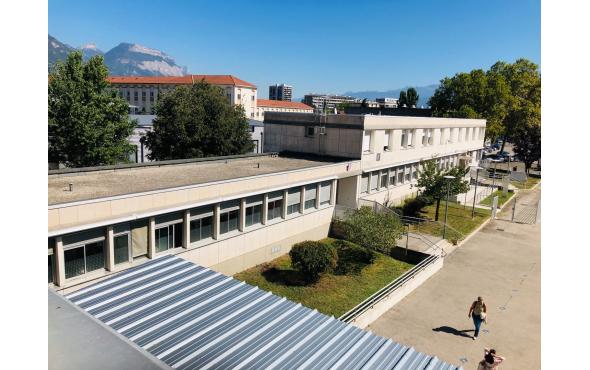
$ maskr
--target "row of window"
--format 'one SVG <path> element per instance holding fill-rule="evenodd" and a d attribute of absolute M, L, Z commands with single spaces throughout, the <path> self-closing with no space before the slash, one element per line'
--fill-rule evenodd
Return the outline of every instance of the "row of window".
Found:
<path fill-rule="evenodd" d="M 470 128 L 449 128 L 437 129 L 439 132 L 439 144 L 442 145 L 454 142 L 456 137 L 457 142 L 473 140 L 483 140 L 485 135 L 485 128 L 481 127 L 474 127 Z M 402 129 L 399 145 L 403 149 L 408 149 L 416 147 L 420 142 L 422 147 L 430 146 L 434 145 L 434 137 L 435 129 L 422 129 L 422 134 L 421 138 L 417 137 L 417 129 Z M 364 131 L 362 147 L 363 152 L 370 152 L 374 150 L 373 146 L 375 131 Z M 390 151 L 392 148 L 393 134 L 395 130 L 384 130 L 383 151 Z"/>
<path fill-rule="evenodd" d="M 105 229 L 100 228 L 63 236 L 65 278 L 69 279 L 93 271 L 105 268 L 105 250 L 106 244 Z M 286 193 L 282 190 L 267 194 L 266 215 L 267 222 L 283 218 L 283 210 L 286 206 L 286 217 L 331 203 L 332 181 L 326 181 L 319 184 L 312 184 L 288 189 Z M 113 226 L 114 236 L 113 252 L 115 265 L 130 262 L 134 259 L 147 255 L 148 251 L 148 219 L 120 224 Z M 184 212 L 155 216 L 155 251 L 159 253 L 183 246 L 184 220 Z M 209 205 L 190 210 L 188 242 L 192 244 L 215 239 L 215 205 Z M 218 232 L 219 236 L 240 230 L 241 199 L 219 203 L 219 215 Z M 264 194 L 244 198 L 244 224 L 245 228 L 261 225 L 263 220 Z M 50 237 L 48 258 L 49 282 L 53 282 L 54 262 L 53 248 L 55 241 Z M 305 188 L 303 200 L 301 194 Z"/>

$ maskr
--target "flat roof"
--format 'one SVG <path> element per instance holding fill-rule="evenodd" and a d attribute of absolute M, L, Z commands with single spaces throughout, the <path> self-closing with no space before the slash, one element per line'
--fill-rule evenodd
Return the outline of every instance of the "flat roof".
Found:
<path fill-rule="evenodd" d="M 116 274 L 109 278 L 65 296 L 69 301 L 105 325 L 105 329 L 117 333 L 141 348 L 146 357 L 159 360 L 174 368 L 186 370 L 195 369 L 231 369 L 236 368 L 259 369 L 354 369 L 443 370 L 460 369 L 434 357 L 377 335 L 232 278 L 192 263 L 177 256 L 168 255 L 152 260 L 134 268 Z"/>
<path fill-rule="evenodd" d="M 178 162 L 174 161 L 152 162 L 146 164 L 97 167 L 92 168 L 55 171 L 50 172 L 48 179 L 48 204 L 52 205 L 107 197 L 145 192 L 241 178 L 316 167 L 337 163 L 338 159 L 331 158 L 303 157 L 299 158 L 280 156 L 274 155 L 255 155 L 243 157 L 218 157 L 211 159 L 205 158 Z M 73 191 L 69 191 L 69 183 L 73 184 Z"/>

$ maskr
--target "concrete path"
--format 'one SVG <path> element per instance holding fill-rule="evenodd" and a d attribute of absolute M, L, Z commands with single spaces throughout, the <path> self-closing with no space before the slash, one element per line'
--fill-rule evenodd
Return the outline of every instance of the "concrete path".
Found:
<path fill-rule="evenodd" d="M 442 360 L 462 366 L 466 369 L 477 369 L 477 363 L 483 358 L 483 347 L 495 348 L 499 354 L 507 357 L 501 369 L 540 369 L 540 337 L 541 333 L 540 296 L 541 251 L 540 246 L 541 225 L 520 224 L 502 220 L 494 220 L 445 259 L 444 268 L 367 328 L 379 335 L 391 338 L 401 343 L 413 346 L 420 351 L 437 355 Z M 467 316 L 469 306 L 478 295 L 482 295 L 488 308 L 488 325 L 484 324 L 478 340 L 472 340 L 473 324 Z M 540 188 L 533 191 L 519 193 L 518 197 L 525 197 L 528 202 L 537 200 L 540 196 Z"/>

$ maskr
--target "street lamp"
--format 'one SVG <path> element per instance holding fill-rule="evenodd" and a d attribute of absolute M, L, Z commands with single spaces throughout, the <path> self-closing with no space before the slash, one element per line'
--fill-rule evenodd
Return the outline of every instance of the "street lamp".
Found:
<path fill-rule="evenodd" d="M 450 186 L 451 180 L 456 178 L 454 176 L 446 175 L 447 176 L 442 176 L 446 179 L 447 185 L 447 195 L 445 209 L 445 221 L 443 227 L 443 234 L 442 238 L 445 239 L 446 233 L 446 229 L 448 214 L 448 204 L 450 193 Z"/>
<path fill-rule="evenodd" d="M 471 216 L 473 220 L 474 217 L 474 211 L 476 199 L 478 182 L 478 176 L 479 170 L 483 169 L 484 168 L 478 166 L 474 169 L 476 169 L 476 173 L 475 190 L 473 202 L 472 212 Z"/>

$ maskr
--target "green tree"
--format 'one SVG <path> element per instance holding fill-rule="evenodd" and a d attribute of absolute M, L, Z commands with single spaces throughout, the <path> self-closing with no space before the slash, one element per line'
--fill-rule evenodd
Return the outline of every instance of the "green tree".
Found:
<path fill-rule="evenodd" d="M 109 89 L 106 79 L 109 73 L 102 56 L 95 56 L 83 63 L 82 52 L 71 52 L 64 62 L 57 62 L 49 77 L 48 96 L 48 131 L 49 135 L 48 152 L 49 161 L 63 164 L 69 167 L 92 166 L 114 164 L 128 161 L 129 154 L 135 149 L 127 140 L 136 124 L 128 119 L 128 105 L 124 100 L 117 96 L 115 91 Z"/>
<path fill-rule="evenodd" d="M 436 202 L 435 219 L 438 222 L 440 205 L 442 199 L 447 199 L 447 188 L 451 196 L 469 191 L 469 183 L 463 179 L 469 170 L 459 166 L 444 170 L 440 168 L 434 159 L 425 161 L 421 161 L 421 167 L 418 178 L 417 185 L 421 190 L 421 196 L 431 202 Z M 445 179 L 444 176 L 453 176 L 455 179 Z"/>
<path fill-rule="evenodd" d="M 153 123 L 153 131 L 148 132 L 146 138 L 146 145 L 151 152 L 148 158 L 158 160 L 165 160 L 243 154 L 251 152 L 253 148 L 247 119 L 242 106 L 232 106 L 228 101 L 221 88 L 202 81 L 190 86 L 181 86 L 170 92 L 161 96 L 156 106 L 156 117 Z"/>
<path fill-rule="evenodd" d="M 321 275 L 321 274 L 333 269 L 337 266 L 338 256 L 335 248 L 325 243 L 317 241 L 306 241 L 295 244 L 292 248 L 289 253 L 292 262 L 292 266 L 303 273 L 308 281 L 317 281 Z"/>
<path fill-rule="evenodd" d="M 364 206 L 359 209 L 351 211 L 347 214 L 347 219 L 342 224 L 342 228 L 348 240 L 354 243 L 367 248 L 384 253 L 389 253 L 391 248 L 395 247 L 397 239 L 402 235 L 403 229 L 403 225 L 397 216 L 393 212 L 383 213 L 376 213 L 369 207 Z"/>
<path fill-rule="evenodd" d="M 407 89 L 406 93 L 407 105 L 409 107 L 416 107 L 419 99 L 419 96 L 415 88 L 412 87 Z"/>
<path fill-rule="evenodd" d="M 514 151 L 523 162 L 525 166 L 526 171 L 528 174 L 533 163 L 541 158 L 541 129 L 540 125 L 531 125 L 529 126 L 520 126 L 514 131 L 512 141 L 514 145 Z"/>
<path fill-rule="evenodd" d="M 405 107 L 403 106 L 409 107 L 408 103 L 407 94 L 405 90 L 401 90 L 399 95 L 398 104 L 399 107 Z"/>

